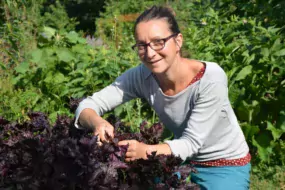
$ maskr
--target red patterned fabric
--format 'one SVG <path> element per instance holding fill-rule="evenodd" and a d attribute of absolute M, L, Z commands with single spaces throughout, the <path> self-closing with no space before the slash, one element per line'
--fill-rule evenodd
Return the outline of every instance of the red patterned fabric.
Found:
<path fill-rule="evenodd" d="M 205 68 L 206 70 L 205 63 L 204 65 L 201 69 L 192 80 L 189 85 L 189 86 L 202 78 L 202 77 L 205 72 Z"/>
<path fill-rule="evenodd" d="M 227 159 L 221 159 L 210 161 L 200 162 L 194 161 L 190 161 L 191 164 L 203 166 L 243 166 L 249 163 L 251 159 L 251 156 L 249 152 L 245 157 L 237 159 L 225 160 Z"/>

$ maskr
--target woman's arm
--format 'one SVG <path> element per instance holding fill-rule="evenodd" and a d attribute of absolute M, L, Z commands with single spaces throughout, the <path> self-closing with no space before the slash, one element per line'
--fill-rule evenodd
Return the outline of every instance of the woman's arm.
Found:
<path fill-rule="evenodd" d="M 149 151 L 151 152 L 156 151 L 157 153 L 155 154 L 160 155 L 168 155 L 172 154 L 171 150 L 168 144 L 162 143 L 164 144 L 150 145 L 149 146 Z"/>
<path fill-rule="evenodd" d="M 142 94 L 140 88 L 142 84 L 142 80 L 141 71 L 140 67 L 136 67 L 129 70 L 115 80 L 115 82 L 90 96 L 85 99 L 81 101 L 76 111 L 75 127 L 80 128 L 85 128 L 93 129 L 95 134 L 99 134 L 101 141 L 105 141 L 106 131 L 112 138 L 114 130 L 113 126 L 101 117 L 104 113 L 109 111 L 113 109 L 117 106 L 134 98 L 142 97 Z"/>

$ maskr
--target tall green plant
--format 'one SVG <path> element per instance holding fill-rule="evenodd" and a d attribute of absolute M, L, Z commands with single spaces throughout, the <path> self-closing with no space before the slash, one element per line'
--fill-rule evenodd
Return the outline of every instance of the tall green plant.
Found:
<path fill-rule="evenodd" d="M 37 104 L 32 107 L 33 110 L 40 110 L 50 114 L 50 119 L 55 119 L 57 112 L 68 112 L 67 106 L 71 97 L 80 98 L 90 95 L 108 85 L 126 69 L 131 67 L 128 58 L 115 54 L 113 49 L 108 49 L 104 46 L 95 48 L 87 44 L 87 40 L 79 36 L 79 34 L 73 31 L 69 32 L 59 31 L 49 27 L 44 27 L 38 40 L 38 44 L 39 48 L 30 52 L 27 57 L 28 59 L 15 68 L 16 74 L 13 80 L 14 84 L 17 89 L 27 90 L 28 89 L 38 89 L 40 93 Z"/>

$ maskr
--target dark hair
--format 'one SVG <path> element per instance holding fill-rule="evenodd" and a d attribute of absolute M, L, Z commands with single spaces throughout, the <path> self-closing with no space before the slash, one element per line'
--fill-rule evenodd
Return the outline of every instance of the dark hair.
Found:
<path fill-rule="evenodd" d="M 158 6 L 152 6 L 151 8 L 144 11 L 136 20 L 134 27 L 134 34 L 136 31 L 136 27 L 140 22 L 153 20 L 156 19 L 165 19 L 167 22 L 169 26 L 170 31 L 173 33 L 180 33 L 180 31 L 176 20 L 175 19 L 173 12 L 170 8 L 166 7 Z"/>

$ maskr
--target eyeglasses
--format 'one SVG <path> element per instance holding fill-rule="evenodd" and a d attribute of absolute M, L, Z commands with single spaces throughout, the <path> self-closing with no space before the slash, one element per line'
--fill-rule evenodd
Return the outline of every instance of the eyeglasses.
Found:
<path fill-rule="evenodd" d="M 139 53 L 144 53 L 147 48 L 147 46 L 150 46 L 150 48 L 156 51 L 160 51 L 161 50 L 165 47 L 165 43 L 170 39 L 173 37 L 177 36 L 180 33 L 177 33 L 173 34 L 165 38 L 161 39 L 157 39 L 148 43 L 144 44 L 140 43 L 142 44 L 136 44 L 132 46 L 132 49 L 138 52 Z"/>

